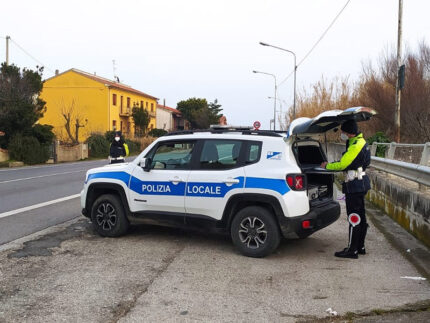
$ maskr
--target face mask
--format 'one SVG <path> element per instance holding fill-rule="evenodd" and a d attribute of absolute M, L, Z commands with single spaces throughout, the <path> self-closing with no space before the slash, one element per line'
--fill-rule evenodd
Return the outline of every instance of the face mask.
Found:
<path fill-rule="evenodd" d="M 345 141 L 349 139 L 349 138 L 345 133 L 341 133 L 341 137 L 340 135 L 341 140 Z"/>
<path fill-rule="evenodd" d="M 120 139 L 120 137 L 115 137 L 115 140 L 118 142 Z"/>

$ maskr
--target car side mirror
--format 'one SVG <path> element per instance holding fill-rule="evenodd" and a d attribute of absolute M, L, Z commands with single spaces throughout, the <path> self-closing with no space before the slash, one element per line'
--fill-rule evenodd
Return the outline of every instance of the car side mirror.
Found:
<path fill-rule="evenodd" d="M 151 167 L 152 161 L 152 159 L 150 158 L 142 158 L 139 163 L 140 167 L 142 167 L 143 170 L 147 172 L 149 172 Z"/>

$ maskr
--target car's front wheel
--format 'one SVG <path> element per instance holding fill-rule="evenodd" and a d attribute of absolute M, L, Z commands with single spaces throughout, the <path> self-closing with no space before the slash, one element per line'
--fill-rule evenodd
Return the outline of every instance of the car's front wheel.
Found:
<path fill-rule="evenodd" d="M 272 253 L 278 246 L 281 238 L 279 228 L 271 212 L 262 207 L 256 206 L 251 206 L 243 209 L 238 212 L 233 219 L 231 225 L 231 237 L 233 242 L 236 247 L 243 255 L 251 257 L 264 257 Z"/>
<path fill-rule="evenodd" d="M 96 199 L 92 206 L 91 213 L 91 220 L 94 228 L 100 236 L 114 237 L 122 235 L 126 233 L 129 227 L 129 223 L 126 217 L 121 201 L 117 195 L 110 194 L 102 195 Z"/>

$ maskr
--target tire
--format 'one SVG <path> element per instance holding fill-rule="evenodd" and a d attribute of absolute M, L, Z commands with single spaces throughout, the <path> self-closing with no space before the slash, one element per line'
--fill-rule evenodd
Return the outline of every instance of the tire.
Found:
<path fill-rule="evenodd" d="M 263 207 L 253 206 L 251 207 L 247 207 L 239 211 L 234 217 L 232 221 L 230 231 L 232 240 L 236 248 L 245 256 L 258 258 L 267 256 L 276 250 L 280 242 L 281 237 L 278 225 L 272 213 Z"/>
<path fill-rule="evenodd" d="M 129 223 L 127 219 L 120 199 L 117 195 L 109 194 L 99 196 L 92 205 L 91 214 L 91 219 L 93 227 L 99 235 L 106 237 L 117 237 L 126 233 L 129 227 Z"/>

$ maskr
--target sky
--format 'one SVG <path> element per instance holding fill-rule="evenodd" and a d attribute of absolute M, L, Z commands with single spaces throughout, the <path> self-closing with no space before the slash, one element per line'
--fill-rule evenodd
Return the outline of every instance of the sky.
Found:
<path fill-rule="evenodd" d="M 44 78 L 52 77 L 56 68 L 61 72 L 75 68 L 113 80 L 115 60 L 115 73 L 122 82 L 160 99 L 158 103 L 174 107 L 178 102 L 192 97 L 205 98 L 210 102 L 218 99 L 229 124 L 247 126 L 258 120 L 264 129 L 269 129 L 274 110 L 274 77 L 263 74 L 254 74 L 253 70 L 274 74 L 278 84 L 277 116 L 281 105 L 283 114 L 293 103 L 294 84 L 292 76 L 280 84 L 294 69 L 293 54 L 273 48 L 258 45 L 262 42 L 293 51 L 299 64 L 348 1 L 344 0 L 153 0 L 130 0 L 114 1 L 110 0 L 38 1 L 15 0 L 2 2 L 0 25 L 0 62 L 6 61 L 5 36 L 10 36 L 13 41 L 9 49 L 9 62 L 21 67 L 33 68 L 37 65 L 45 65 Z M 311 89 L 311 85 L 323 78 L 348 77 L 352 81 L 357 79 L 365 62 L 377 63 L 379 56 L 388 50 L 395 52 L 397 47 L 398 0 L 350 0 L 345 9 L 318 45 L 297 68 L 296 93 Z M 403 48 L 416 49 L 419 42 L 430 44 L 430 0 L 404 0 L 403 5 Z"/>

